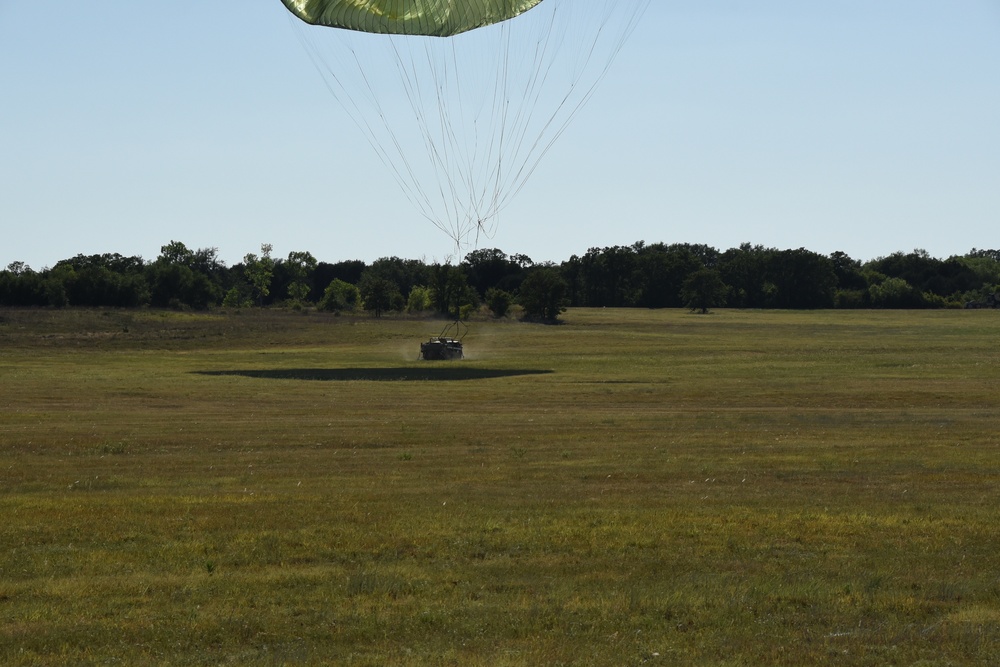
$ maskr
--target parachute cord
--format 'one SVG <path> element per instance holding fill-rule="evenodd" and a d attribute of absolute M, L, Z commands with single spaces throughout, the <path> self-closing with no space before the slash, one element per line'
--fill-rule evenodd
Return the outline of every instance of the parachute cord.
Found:
<path fill-rule="evenodd" d="M 378 134 L 364 112 L 358 107 L 358 101 L 347 92 L 347 88 L 334 68 L 322 61 L 318 54 L 318 48 L 305 37 L 303 28 L 294 20 L 297 35 L 312 63 L 319 71 L 327 88 L 359 129 L 380 160 L 390 171 L 402 191 L 424 218 L 430 221 L 452 237 L 452 231 L 446 227 L 442 227 L 433 212 L 434 208 L 420 186 L 420 182 L 379 101 L 379 97 L 367 75 L 355 48 L 351 46 L 345 46 L 364 85 L 365 99 L 375 111 L 399 159 L 392 159 L 386 146 L 377 138 Z"/>
<path fill-rule="evenodd" d="M 548 0 L 515 19 L 450 38 L 348 34 L 337 30 L 330 45 L 347 51 L 340 63 L 322 62 L 317 46 L 307 42 L 304 25 L 289 14 L 301 44 L 332 95 L 359 129 L 418 213 L 452 239 L 458 253 L 465 245 L 495 236 L 500 214 L 523 189 L 549 151 L 594 94 L 651 0 Z M 383 80 L 376 76 L 378 55 L 385 56 L 391 78 L 393 69 L 405 103 L 390 105 Z M 363 44 L 373 46 L 371 54 L 358 50 Z M 376 43 L 376 39 L 389 44 L 388 50 Z M 595 32 L 576 30 L 579 24 Z M 422 156 L 412 149 L 421 144 Z"/>
<path fill-rule="evenodd" d="M 594 58 L 597 47 L 605 33 L 605 26 L 611 14 L 621 2 L 612 0 L 605 4 L 605 13 L 602 17 L 601 26 L 591 41 L 577 69 L 582 74 L 575 78 L 572 86 L 559 103 L 556 110 L 551 114 L 527 152 L 529 158 L 524 161 L 505 189 L 506 193 L 498 208 L 503 208 L 521 191 L 535 171 L 543 158 L 562 135 L 579 112 L 593 96 L 599 85 L 608 73 L 627 40 L 637 27 L 641 16 L 649 4 L 649 0 L 637 0 L 634 4 L 632 12 L 625 21 L 623 30 L 615 36 L 609 49 L 610 55 L 575 102 L 570 102 L 583 73 Z M 565 117 L 558 119 L 564 109 L 568 109 Z M 550 135 L 546 136 L 551 128 L 555 128 Z"/>

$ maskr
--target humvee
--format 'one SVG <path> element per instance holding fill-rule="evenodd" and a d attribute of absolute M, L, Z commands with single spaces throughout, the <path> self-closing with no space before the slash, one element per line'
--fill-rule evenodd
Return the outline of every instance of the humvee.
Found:
<path fill-rule="evenodd" d="M 436 336 L 430 338 L 429 342 L 421 343 L 420 350 L 420 357 L 425 360 L 451 360 L 463 358 L 463 346 L 461 340 L 443 336 Z"/>
<path fill-rule="evenodd" d="M 455 360 L 464 358 L 462 339 L 468 331 L 468 326 L 458 320 L 448 325 L 436 336 L 431 336 L 428 342 L 421 343 L 419 358 L 426 360 Z"/>

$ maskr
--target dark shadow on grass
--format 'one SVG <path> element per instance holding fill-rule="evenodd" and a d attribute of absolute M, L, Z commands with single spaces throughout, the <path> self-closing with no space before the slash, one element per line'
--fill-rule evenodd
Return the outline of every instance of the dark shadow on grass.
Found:
<path fill-rule="evenodd" d="M 264 379 L 330 381 L 448 381 L 475 380 L 528 375 L 549 374 L 552 370 L 524 369 L 494 369 L 470 368 L 457 365 L 443 366 L 379 368 L 329 368 L 220 370 L 216 371 L 193 371 L 197 374 L 215 376 L 237 376 Z"/>

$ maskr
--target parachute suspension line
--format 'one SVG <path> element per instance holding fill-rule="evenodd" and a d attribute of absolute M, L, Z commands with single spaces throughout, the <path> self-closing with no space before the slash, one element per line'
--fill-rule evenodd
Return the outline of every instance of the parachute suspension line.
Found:
<path fill-rule="evenodd" d="M 589 42 L 575 68 L 576 73 L 569 88 L 547 120 L 528 151 L 528 156 L 512 179 L 502 204 L 504 206 L 520 192 L 534 173 L 541 161 L 565 131 L 579 112 L 593 96 L 599 85 L 606 76 L 630 35 L 634 32 L 650 0 L 636 0 L 620 31 L 614 35 L 602 66 L 596 72 L 581 94 L 577 89 L 584 73 L 593 60 L 612 16 L 621 4 L 627 4 L 630 0 L 607 0 L 597 31 Z M 578 100 L 572 101 L 574 93 L 579 94 Z M 553 13 L 553 23 L 555 12 L 562 7 L 557 7 Z M 559 118 L 565 109 L 565 117 Z"/>
<path fill-rule="evenodd" d="M 502 148 L 507 126 L 506 115 L 508 104 L 508 71 L 509 31 L 505 25 L 499 26 L 498 51 L 491 54 L 495 59 L 496 70 L 492 75 L 493 82 L 488 97 L 489 120 L 487 125 L 491 129 L 485 149 L 487 157 L 483 164 L 483 170 L 472 195 L 476 205 L 472 211 L 477 243 L 481 235 L 491 238 L 496 226 L 491 224 L 493 203 L 496 197 L 496 185 L 504 167 L 504 162 Z M 491 189 L 490 183 L 495 183 Z"/>
<path fill-rule="evenodd" d="M 389 121 L 379 101 L 379 97 L 367 75 L 354 46 L 344 46 L 363 82 L 366 93 L 362 98 L 373 108 L 391 140 L 399 161 L 392 158 L 387 149 L 378 138 L 378 134 L 368 117 L 360 107 L 358 99 L 348 91 L 347 86 L 334 68 L 320 57 L 318 47 L 307 38 L 302 27 L 296 25 L 295 33 L 315 68 L 319 71 L 327 89 L 359 129 L 380 160 L 388 169 L 408 200 L 419 210 L 422 216 L 433 222 L 432 207 L 421 189 L 413 168 L 390 126 Z"/>
<path fill-rule="evenodd" d="M 463 114 L 460 106 L 456 117 L 452 116 L 447 95 L 449 88 L 459 85 L 461 79 L 457 71 L 457 57 L 452 56 L 451 69 L 447 58 L 439 62 L 433 56 L 431 42 L 425 41 L 423 56 L 430 75 L 430 92 L 421 86 L 421 78 L 416 70 L 418 59 L 414 50 L 408 60 L 394 43 L 394 53 L 400 83 L 412 111 L 432 169 L 437 175 L 437 195 L 441 203 L 441 212 L 436 214 L 425 193 L 421 191 L 428 206 L 423 215 L 452 239 L 458 252 L 466 242 L 470 232 L 471 204 L 463 200 L 472 189 L 475 158 L 466 153 L 464 163 L 461 147 L 464 141 L 455 133 Z M 437 123 L 432 123 L 426 111 L 432 98 L 435 104 Z M 415 186 L 419 188 L 419 180 L 413 176 Z"/>
<path fill-rule="evenodd" d="M 439 121 L 438 130 L 442 138 L 441 143 L 447 154 L 447 162 L 442 166 L 446 173 L 439 179 L 448 182 L 450 201 L 445 204 L 452 209 L 451 216 L 455 234 L 454 238 L 457 248 L 462 245 L 468 233 L 469 202 L 464 200 L 463 194 L 470 191 L 474 177 L 471 171 L 475 163 L 473 157 L 462 150 L 463 140 L 456 134 L 457 130 L 462 130 L 461 121 L 465 115 L 461 103 L 453 116 L 448 91 L 461 86 L 461 79 L 458 68 L 458 61 L 454 53 L 454 42 L 448 50 L 451 54 L 450 59 L 443 53 L 437 68 L 431 53 L 427 51 L 428 61 L 435 74 L 434 78 Z M 460 102 L 463 96 L 459 93 L 456 97 Z"/>
<path fill-rule="evenodd" d="M 433 85 L 433 97 L 437 113 L 437 122 L 434 131 L 440 138 L 440 142 L 433 142 L 426 148 L 436 157 L 439 187 L 439 194 L 442 198 L 445 211 L 453 231 L 452 238 L 458 247 L 461 237 L 461 218 L 459 193 L 461 189 L 462 174 L 458 167 L 457 143 L 452 135 L 453 129 L 452 120 L 446 98 L 450 78 L 447 60 L 435 61 L 429 47 L 423 51 L 431 74 L 430 81 Z M 448 184 L 447 193 L 443 189 L 442 184 Z M 428 132 L 429 138 L 435 136 Z"/>
<path fill-rule="evenodd" d="M 504 26 L 501 34 L 502 56 L 501 63 L 502 75 L 497 77 L 500 90 L 496 92 L 501 106 L 497 150 L 497 157 L 494 163 L 491 179 L 493 183 L 493 190 L 487 208 L 480 216 L 488 220 L 494 220 L 499 213 L 497 204 L 502 194 L 502 188 L 504 171 L 508 162 L 505 152 L 508 129 L 508 116 L 510 109 L 510 68 L 512 49 L 511 31 L 508 26 Z M 491 238 L 496 229 L 495 222 L 487 235 Z M 479 222 L 481 229 L 483 223 Z"/>
<path fill-rule="evenodd" d="M 304 26 L 289 15 L 299 25 L 296 34 L 332 95 L 359 129 L 417 212 L 454 241 L 457 253 L 465 245 L 496 234 L 500 214 L 525 187 L 543 159 L 593 95 L 637 25 L 650 0 L 543 0 L 523 15 L 447 38 L 412 35 L 376 35 L 335 28 L 328 45 L 338 60 L 323 62 L 318 45 L 307 42 Z"/>
<path fill-rule="evenodd" d="M 454 151 L 450 150 L 446 135 L 442 133 L 440 138 L 436 139 L 436 133 L 449 126 L 448 113 L 442 99 L 442 82 L 447 75 L 436 69 L 434 60 L 426 49 L 427 65 L 432 74 L 432 91 L 428 92 L 421 87 L 421 78 L 416 70 L 417 60 L 413 51 L 408 63 L 394 43 L 394 52 L 400 82 L 412 111 L 433 171 L 437 174 L 437 195 L 442 204 L 443 213 L 435 213 L 435 207 L 431 204 L 427 193 L 421 190 L 427 208 L 422 211 L 425 218 L 450 237 L 456 245 L 456 249 L 460 249 L 466 232 L 462 229 L 457 194 L 460 190 L 453 178 L 452 164 Z M 439 127 L 435 131 L 426 114 L 426 99 L 433 96 L 436 100 Z M 419 178 L 412 176 L 415 187 L 419 187 Z"/>
<path fill-rule="evenodd" d="M 454 193 L 458 190 L 453 178 L 453 153 L 443 131 L 449 122 L 447 109 L 442 102 L 442 87 L 447 85 L 447 72 L 438 69 L 429 49 L 429 45 L 424 51 L 427 67 L 432 74 L 430 78 L 431 90 L 429 94 L 434 100 L 437 113 L 437 128 L 432 126 L 424 112 L 426 102 L 422 92 L 418 101 L 420 112 L 419 122 L 425 145 L 425 149 L 432 160 L 432 165 L 437 175 L 438 195 L 442 202 L 444 213 L 443 218 L 438 222 L 443 226 L 447 226 L 449 235 L 456 244 L 460 244 L 460 230 L 455 222 L 457 218 L 457 203 Z M 435 141 L 435 136 L 441 136 L 440 141 Z M 415 82 L 419 90 L 419 79 Z M 416 71 L 413 78 L 417 79 Z"/>
<path fill-rule="evenodd" d="M 471 97 L 472 91 L 463 90 L 464 83 L 470 80 L 464 70 L 472 69 L 471 63 L 459 58 L 455 40 L 451 40 L 437 60 L 431 52 L 433 47 L 428 43 L 426 52 L 427 62 L 435 88 L 439 124 L 435 131 L 423 130 L 428 138 L 427 150 L 438 173 L 438 183 L 448 183 L 447 192 L 441 190 L 442 205 L 452 225 L 450 235 L 459 247 L 469 242 L 473 232 L 476 244 L 481 233 L 489 233 L 484 224 L 486 219 L 482 212 L 486 193 L 478 189 L 484 181 L 478 165 L 485 169 L 493 162 L 493 152 L 487 147 L 484 159 L 480 159 L 480 118 L 483 106 Z M 476 82 L 493 80 L 497 82 L 495 59 L 490 72 L 471 72 L 471 80 Z M 432 135 L 438 137 L 438 142 L 433 141 Z"/>
<path fill-rule="evenodd" d="M 485 97 L 477 100 L 467 100 L 472 108 L 465 108 L 466 100 L 463 94 L 456 95 L 459 108 L 459 118 L 468 120 L 471 126 L 463 124 L 461 136 L 471 138 L 471 142 L 465 141 L 466 149 L 465 156 L 466 190 L 469 199 L 465 213 L 469 227 L 475 220 L 475 243 L 478 244 L 479 234 L 482 229 L 483 217 L 481 211 L 483 206 L 484 190 L 477 190 L 477 184 L 482 182 L 481 174 L 475 165 L 480 164 L 484 170 L 488 169 L 492 157 L 488 141 L 484 147 L 480 145 L 480 124 L 486 101 Z M 478 71 L 474 71 L 473 75 L 478 82 L 492 79 L 496 87 L 495 64 L 488 62 Z M 462 66 L 454 41 L 450 48 L 451 59 L 456 75 L 455 82 L 456 88 L 461 87 L 462 77 L 459 73 Z M 463 142 L 456 137 L 456 145 L 460 149 Z M 479 160 L 481 150 L 485 150 L 485 159 Z M 487 129 L 492 126 L 486 122 Z"/>
<path fill-rule="evenodd" d="M 522 150 L 526 135 L 532 126 L 532 112 L 540 94 L 540 74 L 545 53 L 539 50 L 537 39 L 527 78 L 516 90 L 510 86 L 514 81 L 511 69 L 515 57 L 525 58 L 525 46 L 513 43 L 511 30 L 504 24 L 498 51 L 501 55 L 494 82 L 492 101 L 492 125 L 497 129 L 491 135 L 488 165 L 492 165 L 490 172 L 482 181 L 482 189 L 478 200 L 486 206 L 478 211 L 478 227 L 490 237 L 495 233 L 499 213 L 506 204 L 505 192 L 509 186 L 510 175 L 525 156 Z M 544 32 L 547 42 L 552 33 L 551 22 Z M 519 101 L 512 110 L 511 98 Z M 492 222 L 488 228 L 486 222 Z"/>
<path fill-rule="evenodd" d="M 488 128 L 496 127 L 493 122 L 498 86 L 506 79 L 495 75 L 499 64 L 505 62 L 498 53 L 487 50 L 488 60 L 482 64 L 482 69 L 472 74 L 480 80 L 486 81 L 492 79 L 492 94 L 484 94 L 471 117 L 472 127 L 467 129 L 474 138 L 474 152 L 469 155 L 468 171 L 469 175 L 468 190 L 469 195 L 468 224 L 475 233 L 474 244 L 478 245 L 481 234 L 491 238 L 494 230 L 486 225 L 490 222 L 483 209 L 488 206 L 487 185 L 492 178 L 491 172 L 501 167 L 493 158 L 493 143 L 494 135 L 492 131 L 483 148 L 486 157 L 482 161 L 478 160 L 479 150 L 480 118 L 488 106 L 490 119 L 484 124 Z M 509 32 L 505 24 L 497 28 L 502 39 Z M 481 164 L 481 170 L 477 170 L 476 164 Z"/>
<path fill-rule="evenodd" d="M 411 58 L 408 64 L 400 52 L 396 39 L 390 38 L 400 84 L 406 96 L 415 118 L 425 146 L 425 150 L 433 152 L 434 146 L 433 139 L 427 134 L 427 123 L 422 104 L 423 95 L 420 88 L 420 78 L 415 70 L 416 64 Z M 421 211 L 424 216 L 449 236 L 453 235 L 452 229 L 434 214 L 434 207 L 428 195 L 420 185 L 420 179 L 411 172 L 410 176 L 415 189 L 419 190 L 423 204 Z M 387 125 L 387 131 L 398 145 L 398 140 L 392 128 Z M 400 146 L 399 151 L 405 160 L 404 150 Z"/>
<path fill-rule="evenodd" d="M 530 160 L 532 151 L 523 151 L 529 129 L 533 126 L 534 112 L 555 61 L 554 57 L 546 61 L 547 54 L 559 47 L 552 44 L 553 36 L 558 33 L 553 29 L 559 6 L 555 5 L 551 17 L 547 23 L 547 27 L 534 41 L 534 47 L 530 52 L 534 54 L 528 76 L 519 92 L 521 99 L 530 101 L 521 105 L 518 110 L 518 118 L 514 125 L 516 131 L 512 141 L 513 146 L 512 155 L 523 155 L 525 160 Z M 495 210 L 498 211 L 506 206 L 512 196 L 511 191 L 519 178 L 520 168 L 507 176 L 499 188 L 500 192 L 494 203 Z M 523 164 L 522 159 L 511 160 L 514 165 Z M 544 126 L 540 132 L 544 133 Z"/>

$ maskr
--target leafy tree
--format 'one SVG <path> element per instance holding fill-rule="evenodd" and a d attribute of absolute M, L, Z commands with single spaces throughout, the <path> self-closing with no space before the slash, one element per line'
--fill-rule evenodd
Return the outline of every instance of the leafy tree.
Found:
<path fill-rule="evenodd" d="M 168 244 L 161 246 L 159 260 L 171 264 L 179 264 L 190 267 L 194 261 L 194 253 L 186 247 L 184 243 L 171 240 Z"/>
<path fill-rule="evenodd" d="M 358 287 L 339 279 L 334 279 L 326 288 L 318 306 L 322 310 L 336 312 L 348 312 L 356 310 L 361 302 L 361 295 Z"/>
<path fill-rule="evenodd" d="M 244 258 L 244 269 L 245 275 L 250 284 L 259 306 L 263 307 L 264 300 L 270 293 L 270 287 L 274 269 L 274 260 L 269 256 L 274 247 L 270 244 L 261 244 L 261 257 L 249 252 Z"/>
<path fill-rule="evenodd" d="M 430 279 L 431 300 L 436 311 L 440 313 L 457 319 L 461 317 L 462 306 L 477 303 L 477 296 L 474 290 L 469 286 L 463 267 L 444 264 L 431 266 Z"/>
<path fill-rule="evenodd" d="M 216 286 L 203 274 L 194 271 L 186 265 L 158 260 L 147 270 L 151 293 L 151 305 L 158 307 L 181 308 L 186 306 L 197 309 L 205 309 L 218 302 L 218 291 Z"/>
<path fill-rule="evenodd" d="M 989 257 L 983 256 L 967 256 L 959 260 L 972 271 L 981 285 L 995 285 L 1000 284 L 1000 262 Z"/>
<path fill-rule="evenodd" d="M 730 293 L 727 302 L 731 307 L 748 308 L 758 308 L 770 306 L 767 286 L 769 257 L 774 251 L 759 245 L 753 246 L 748 243 L 743 243 L 738 248 L 727 250 L 719 258 L 717 267 L 724 282 L 730 286 Z"/>
<path fill-rule="evenodd" d="M 70 305 L 70 301 L 67 286 L 72 284 L 76 277 L 74 268 L 69 265 L 57 265 L 48 272 L 42 287 L 45 298 L 45 304 L 57 308 L 66 307 Z"/>
<path fill-rule="evenodd" d="M 842 290 L 863 290 L 867 288 L 867 283 L 862 273 L 862 265 L 860 261 L 853 259 L 844 252 L 838 251 L 831 254 L 830 257 L 834 274 L 837 280 L 837 289 Z"/>
<path fill-rule="evenodd" d="M 375 317 L 381 317 L 382 313 L 389 310 L 399 310 L 403 303 L 403 298 L 394 282 L 375 273 L 366 272 L 362 277 L 360 285 L 358 286 L 365 308 L 373 313 Z"/>
<path fill-rule="evenodd" d="M 358 283 L 360 288 L 364 276 L 377 277 L 388 280 L 395 286 L 395 291 L 405 297 L 415 285 L 429 285 L 428 267 L 420 260 L 406 260 L 396 257 L 384 257 L 377 260 L 365 269 Z M 401 305 L 395 309 L 402 309 Z"/>
<path fill-rule="evenodd" d="M 124 256 L 117 253 L 106 253 L 87 256 L 80 254 L 70 259 L 60 261 L 56 265 L 70 265 L 77 271 L 87 267 L 99 267 L 104 268 L 113 273 L 124 274 L 141 274 L 145 264 L 142 258 L 138 256 Z"/>
<path fill-rule="evenodd" d="M 32 268 L 22 261 L 12 261 L 7 267 L 6 271 L 16 276 L 19 276 L 25 273 L 32 272 Z"/>
<path fill-rule="evenodd" d="M 829 258 L 803 248 L 793 250 L 774 251 L 769 255 L 767 276 L 775 286 L 774 305 L 780 308 L 809 309 L 816 308 L 828 308 L 833 306 L 837 280 L 833 264 Z"/>
<path fill-rule="evenodd" d="M 567 297 L 568 285 L 556 268 L 547 266 L 532 270 L 522 283 L 518 296 L 518 300 L 528 318 L 554 322 L 564 310 L 568 301 Z"/>
<path fill-rule="evenodd" d="M 948 296 L 982 287 L 981 278 L 977 271 L 961 258 L 955 257 L 944 260 L 933 258 L 925 250 L 917 249 L 907 254 L 898 252 L 888 256 L 879 258 L 869 263 L 868 267 L 889 277 L 901 278 L 920 292 L 927 292 L 942 296 Z"/>
<path fill-rule="evenodd" d="M 698 247 L 700 254 L 696 254 L 689 245 L 683 244 L 667 246 L 659 243 L 648 246 L 641 246 L 638 251 L 636 274 L 637 296 L 636 305 L 652 308 L 675 307 L 683 305 L 681 294 L 682 286 L 689 275 L 705 267 L 701 257 L 707 254 L 704 248 Z"/>
<path fill-rule="evenodd" d="M 980 249 L 974 248 L 965 256 L 968 258 L 982 258 L 991 260 L 995 263 L 1000 264 L 1000 250 L 996 249 Z"/>
<path fill-rule="evenodd" d="M 514 300 L 513 295 L 506 291 L 496 288 L 491 288 L 487 290 L 485 297 L 487 305 L 495 318 L 502 318 L 506 316 Z"/>
<path fill-rule="evenodd" d="M 362 260 L 349 260 L 332 264 L 319 261 L 313 273 L 313 284 L 320 292 L 311 294 L 310 298 L 317 301 L 321 299 L 326 287 L 334 280 L 338 279 L 346 283 L 354 285 L 359 284 L 361 276 L 368 265 Z"/>
<path fill-rule="evenodd" d="M 496 288 L 509 291 L 518 288 L 526 273 L 526 269 L 533 264 L 532 260 L 524 255 L 514 255 L 509 257 L 499 249 L 479 249 L 467 254 L 462 264 L 466 270 L 467 281 L 480 297 L 484 297 L 489 288 Z"/>
<path fill-rule="evenodd" d="M 150 303 L 154 306 L 161 307 L 206 309 L 218 303 L 222 292 L 221 281 L 223 267 L 216 257 L 217 249 L 203 249 L 196 252 L 189 250 L 182 242 L 173 241 L 161 247 L 160 255 L 155 262 L 147 267 L 146 275 L 150 290 Z"/>
<path fill-rule="evenodd" d="M 718 270 L 703 268 L 693 273 L 686 278 L 680 291 L 680 295 L 686 306 L 692 310 L 699 310 L 704 314 L 708 313 L 710 308 L 724 305 L 729 288 L 723 281 Z"/>
<path fill-rule="evenodd" d="M 237 286 L 232 286 L 226 293 L 222 301 L 222 306 L 228 308 L 246 308 L 252 306 L 252 301 L 249 295 L 247 294 Z"/>
<path fill-rule="evenodd" d="M 968 290 L 961 298 L 963 303 L 989 300 L 992 295 L 1000 293 L 1000 250 L 974 250 L 959 260 L 975 274 L 980 286 L 975 289 Z"/>
<path fill-rule="evenodd" d="M 883 281 L 870 285 L 869 290 L 872 305 L 877 308 L 921 308 L 926 307 L 927 303 L 921 292 L 902 278 L 894 277 L 887 277 Z"/>
<path fill-rule="evenodd" d="M 300 304 L 306 301 L 311 291 L 310 277 L 317 265 L 317 261 L 311 253 L 303 251 L 291 251 L 283 264 L 290 279 L 287 289 L 288 296 L 295 304 Z"/>
<path fill-rule="evenodd" d="M 45 296 L 43 275 L 33 270 L 26 264 L 22 262 L 12 262 L 5 271 L 0 271 L 0 306 L 37 306 L 46 305 L 47 301 Z"/>
<path fill-rule="evenodd" d="M 598 250 L 591 265 L 591 271 L 587 274 L 589 282 L 593 281 L 599 286 L 600 302 L 592 305 L 616 307 L 634 305 L 635 288 L 634 283 L 637 264 L 637 256 L 633 248 L 625 246 L 615 246 Z M 592 255 L 590 250 L 587 255 Z"/>
<path fill-rule="evenodd" d="M 134 307 L 147 303 L 149 298 L 148 284 L 143 274 L 144 263 L 140 257 L 124 257 L 116 253 L 90 256 L 79 255 L 68 260 L 61 260 L 49 273 L 48 280 L 62 282 L 61 288 L 50 287 L 51 293 L 58 302 L 51 305 Z M 67 303 L 62 303 L 64 297 Z"/>
<path fill-rule="evenodd" d="M 411 313 L 418 313 L 426 311 L 430 309 L 432 304 L 432 293 L 429 287 L 417 285 L 411 289 L 407 299 L 406 310 Z"/>
<path fill-rule="evenodd" d="M 581 258 L 574 254 L 567 260 L 561 263 L 560 268 L 560 272 L 562 276 L 567 283 L 568 288 L 567 295 L 571 306 L 581 306 L 586 305 L 585 284 L 583 262 Z"/>

